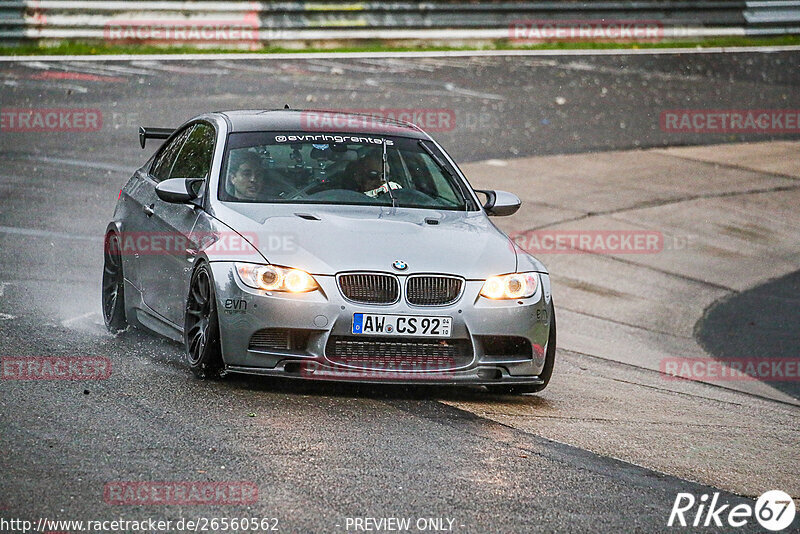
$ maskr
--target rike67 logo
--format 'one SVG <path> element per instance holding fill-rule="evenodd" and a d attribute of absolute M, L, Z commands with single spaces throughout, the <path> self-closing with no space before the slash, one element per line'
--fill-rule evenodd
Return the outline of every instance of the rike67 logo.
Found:
<path fill-rule="evenodd" d="M 744 526 L 754 517 L 763 529 L 771 531 L 781 531 L 791 526 L 796 514 L 795 504 L 791 496 L 781 490 L 772 490 L 764 493 L 757 499 L 754 506 L 745 503 L 741 503 L 731 507 L 730 503 L 720 503 L 718 491 L 711 496 L 704 494 L 697 498 L 692 493 L 678 493 L 666 526 L 720 527 L 727 526 L 736 528 Z"/>

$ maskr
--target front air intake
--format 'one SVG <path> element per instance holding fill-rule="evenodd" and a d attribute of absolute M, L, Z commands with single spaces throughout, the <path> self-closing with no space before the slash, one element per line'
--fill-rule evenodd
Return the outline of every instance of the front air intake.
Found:
<path fill-rule="evenodd" d="M 249 343 L 248 350 L 257 351 L 305 351 L 307 346 L 310 333 L 308 331 L 296 329 L 272 328 L 257 331 L 252 335 Z"/>

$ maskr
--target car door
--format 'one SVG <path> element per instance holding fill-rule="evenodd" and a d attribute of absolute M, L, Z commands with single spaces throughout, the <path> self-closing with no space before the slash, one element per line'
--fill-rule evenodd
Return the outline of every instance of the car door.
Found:
<path fill-rule="evenodd" d="M 155 192 L 156 184 L 167 177 L 190 130 L 188 127 L 180 132 L 159 149 L 148 168 L 137 171 L 136 178 L 125 192 L 133 203 L 131 209 L 127 211 L 123 236 L 123 248 L 126 252 L 126 270 L 130 281 L 144 294 L 144 281 L 152 267 L 151 244 L 155 227 L 152 220 L 153 211 L 158 198 Z"/>
<path fill-rule="evenodd" d="M 137 226 L 135 234 L 138 276 L 143 300 L 149 308 L 154 297 L 147 298 L 148 293 L 153 290 L 147 287 L 157 282 L 158 261 L 155 255 L 160 253 L 152 248 L 158 249 L 159 233 L 162 229 L 160 224 L 154 216 L 157 203 L 161 202 L 154 189 L 158 183 L 168 178 L 180 151 L 193 127 L 191 124 L 180 131 L 165 143 L 157 153 L 148 171 L 141 181 L 136 191 L 137 215 L 141 221 Z"/>
<path fill-rule="evenodd" d="M 179 328 L 183 327 L 184 307 L 188 289 L 188 283 L 195 256 L 194 252 L 199 248 L 198 236 L 192 235 L 192 230 L 202 209 L 194 204 L 178 204 L 165 202 L 157 198 L 154 203 L 152 223 L 157 236 L 165 236 L 161 240 L 162 250 L 153 253 L 150 257 L 150 266 L 145 283 L 144 299 L 148 306 Z M 169 172 L 168 178 L 192 179 L 205 180 L 210 170 L 214 150 L 215 132 L 214 127 L 206 123 L 197 123 L 190 128 Z M 197 184 L 198 192 L 203 189 L 203 185 Z"/>

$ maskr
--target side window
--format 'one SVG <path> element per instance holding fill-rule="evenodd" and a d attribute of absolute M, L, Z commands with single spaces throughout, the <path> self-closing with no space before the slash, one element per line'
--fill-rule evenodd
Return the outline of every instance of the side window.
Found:
<path fill-rule="evenodd" d="M 150 173 L 157 182 L 167 179 L 169 177 L 177 156 L 187 137 L 193 128 L 189 127 L 180 132 L 166 147 L 164 147 L 152 165 Z"/>
<path fill-rule="evenodd" d="M 169 178 L 205 178 L 210 170 L 213 154 L 215 135 L 214 129 L 209 125 L 200 123 L 194 126 L 179 154 L 169 174 Z"/>

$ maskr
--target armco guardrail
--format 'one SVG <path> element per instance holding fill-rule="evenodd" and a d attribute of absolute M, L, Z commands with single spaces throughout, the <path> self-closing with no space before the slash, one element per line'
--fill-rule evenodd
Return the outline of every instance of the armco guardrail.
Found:
<path fill-rule="evenodd" d="M 610 38 L 627 36 L 602 31 L 613 25 L 637 25 L 658 28 L 660 38 L 726 35 L 752 35 L 800 33 L 800 0 L 724 1 L 515 2 L 483 2 L 471 3 L 449 2 L 263 2 L 241 1 L 214 2 L 136 1 L 108 1 L 25 0 L 21 1 L 0 1 L 0 43 L 42 43 L 66 40 L 153 43 L 194 42 L 214 45 L 259 46 L 276 41 L 355 40 L 362 39 L 406 40 L 493 39 L 513 38 L 514 25 L 527 25 L 526 41 L 556 40 L 578 36 L 581 25 L 588 28 L 582 37 Z"/>

